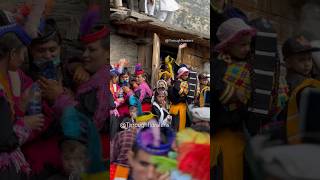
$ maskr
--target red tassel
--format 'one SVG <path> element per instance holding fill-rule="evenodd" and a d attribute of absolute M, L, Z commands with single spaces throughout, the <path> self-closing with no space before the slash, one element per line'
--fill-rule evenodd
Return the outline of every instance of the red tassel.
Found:
<path fill-rule="evenodd" d="M 194 178 L 200 180 L 210 180 L 210 145 L 208 144 L 201 144 L 185 143 L 179 147 L 178 154 L 179 154 L 178 161 L 178 167 L 180 171 L 184 173 L 189 174 Z"/>

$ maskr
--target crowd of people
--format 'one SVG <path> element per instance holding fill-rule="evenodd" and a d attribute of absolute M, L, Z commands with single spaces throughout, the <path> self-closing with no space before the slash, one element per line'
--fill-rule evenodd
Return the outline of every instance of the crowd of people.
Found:
<path fill-rule="evenodd" d="M 195 97 L 190 98 L 189 74 L 190 68 L 185 65 L 174 63 L 173 58 L 167 57 L 159 72 L 159 78 L 156 84 L 150 84 L 147 76 L 141 65 L 137 64 L 133 72 L 129 71 L 127 60 L 120 60 L 119 64 L 111 66 L 109 61 L 110 51 L 109 35 L 110 31 L 100 18 L 100 7 L 95 4 L 89 6 L 88 10 L 83 16 L 79 29 L 80 34 L 77 43 L 81 45 L 81 54 L 72 54 L 63 47 L 70 46 L 61 34 L 55 19 L 46 17 L 45 4 L 29 4 L 25 3 L 13 9 L 0 11 L 0 112 L 2 117 L 0 127 L 0 179 L 60 180 L 65 179 L 106 179 L 110 176 L 115 178 L 127 171 L 127 179 L 209 179 L 210 147 L 210 96 L 209 77 L 205 74 L 198 74 L 199 83 L 197 92 Z M 195 162 L 191 167 L 189 161 Z"/>
<path fill-rule="evenodd" d="M 64 41 L 54 19 L 36 15 L 46 14 L 44 8 L 38 8 L 42 4 L 24 4 L 11 11 L 5 10 L 0 10 L 0 112 L 1 116 L 0 161 L 0 179 L 12 179 L 16 180 L 23 179 L 75 179 L 96 177 L 98 179 L 107 179 L 107 163 L 109 147 L 108 133 L 109 131 L 107 123 L 109 114 L 107 101 L 108 97 L 107 79 L 109 75 L 107 69 L 109 54 L 109 30 L 104 24 L 100 24 L 100 19 L 82 22 L 87 28 L 81 28 L 80 43 L 83 48 L 82 55 L 67 59 L 62 59 Z M 89 8 L 88 13 L 99 13 L 97 4 Z M 83 19 L 88 19 L 86 14 Z"/>
<path fill-rule="evenodd" d="M 277 144 L 286 145 L 309 143 L 314 143 L 319 131 L 318 127 L 313 126 L 313 130 L 308 129 L 305 121 L 316 121 L 317 117 L 313 115 L 307 116 L 309 112 L 306 107 L 316 106 L 308 104 L 311 98 L 319 95 L 319 80 L 314 75 L 315 66 L 313 60 L 313 53 L 319 51 L 320 49 L 311 45 L 310 40 L 301 35 L 288 38 L 282 46 L 283 61 L 287 72 L 281 71 L 279 58 L 276 44 L 269 43 L 268 38 L 276 38 L 276 32 L 272 28 L 272 24 L 266 20 L 251 21 L 243 12 L 236 8 L 225 6 L 221 9 L 218 5 L 214 11 L 215 23 L 215 28 L 213 68 L 213 117 L 214 121 L 212 141 L 213 153 L 210 155 L 215 157 L 213 163 L 214 179 L 223 179 L 227 180 L 236 179 L 257 179 L 252 170 L 257 169 L 264 166 L 260 164 L 252 166 L 255 154 L 248 150 L 252 148 L 251 139 L 260 135 L 266 135 L 269 141 L 276 140 Z M 255 86 L 263 79 L 255 76 L 256 72 L 267 76 L 269 71 L 258 71 L 254 69 L 255 62 L 263 59 L 259 55 L 273 57 L 277 65 L 270 72 L 274 74 L 271 85 L 272 93 L 263 93 L 271 99 L 270 103 L 265 99 L 255 99 L 253 95 Z M 291 173 L 290 179 L 295 179 L 297 173 L 289 172 L 282 164 L 284 158 L 289 158 L 292 163 L 296 157 L 281 155 L 282 159 L 274 156 L 269 155 L 269 160 L 273 157 L 278 166 L 263 172 L 259 179 L 268 178 L 281 179 L 279 174 Z M 268 103 L 267 116 L 254 116 L 258 111 L 251 111 L 249 107 L 258 102 L 262 103 Z M 264 37 L 263 42 L 259 44 L 257 36 Z M 285 151 L 288 155 L 295 151 L 289 148 Z M 258 47 L 264 47 L 265 51 L 257 51 Z M 267 174 L 277 172 L 279 176 Z M 255 22 L 259 22 L 263 28 L 259 27 Z M 267 49 L 275 49 L 274 54 Z M 300 178 L 308 176 L 299 174 Z M 266 87 L 269 81 L 265 78 Z M 303 168 L 311 168 L 310 164 Z M 299 172 L 305 171 L 299 168 Z"/>
<path fill-rule="evenodd" d="M 110 91 L 112 94 L 113 107 L 110 120 L 111 156 L 110 160 L 112 169 L 111 179 L 117 177 L 132 179 L 210 179 L 210 112 L 210 94 L 209 77 L 204 73 L 200 73 L 197 78 L 199 81 L 196 97 L 190 99 L 189 74 L 190 71 L 186 65 L 182 64 L 180 65 L 176 64 L 174 59 L 169 56 L 163 60 L 160 70 L 158 70 L 159 78 L 154 85 L 150 84 L 148 76 L 140 64 L 136 64 L 133 72 L 129 72 L 128 61 L 124 59 L 113 65 L 110 71 L 111 76 L 110 83 Z M 188 161 L 192 159 L 194 166 L 191 167 Z M 180 45 L 180 48 L 185 47 L 185 45 Z M 202 157 L 198 156 L 201 152 Z"/>

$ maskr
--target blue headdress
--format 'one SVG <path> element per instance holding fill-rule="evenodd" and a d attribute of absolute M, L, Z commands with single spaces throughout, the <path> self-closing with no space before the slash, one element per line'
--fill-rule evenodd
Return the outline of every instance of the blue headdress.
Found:
<path fill-rule="evenodd" d="M 172 143 L 173 143 L 175 138 L 175 134 L 174 132 L 171 128 L 167 127 L 163 127 L 159 128 L 160 127 L 146 127 L 141 129 L 140 129 L 136 137 L 136 142 L 139 147 L 148 153 L 149 153 L 153 155 L 164 155 L 168 154 L 171 149 Z M 153 132 L 158 128 L 160 129 L 160 133 L 158 134 Z M 155 137 L 159 135 L 161 137 Z M 160 138 L 163 137 L 165 138 Z"/>
<path fill-rule="evenodd" d="M 61 120 L 61 124 L 64 137 L 67 139 L 75 140 L 81 142 L 87 146 L 88 150 L 88 155 L 90 159 L 90 164 L 88 170 L 89 173 L 95 173 L 104 171 L 107 169 L 103 163 L 102 152 L 102 148 L 100 142 L 100 137 L 98 132 L 94 124 L 91 119 L 86 116 L 78 111 L 73 107 L 69 107 L 64 110 L 64 112 Z"/>
<path fill-rule="evenodd" d="M 29 45 L 31 42 L 31 37 L 24 31 L 23 27 L 16 23 L 10 13 L 6 11 L 0 10 L 0 17 L 2 18 L 1 21 L 2 22 L 0 28 L 0 36 L 2 36 L 7 33 L 11 32 L 16 34 L 17 36 L 21 41 L 24 45 Z"/>

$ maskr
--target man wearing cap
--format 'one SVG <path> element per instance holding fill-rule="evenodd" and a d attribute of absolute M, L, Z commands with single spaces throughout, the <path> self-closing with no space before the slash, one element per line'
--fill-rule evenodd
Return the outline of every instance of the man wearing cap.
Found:
<path fill-rule="evenodd" d="M 298 115 L 302 112 L 299 112 L 300 102 L 300 98 L 302 94 L 308 93 L 308 89 L 313 88 L 320 88 L 320 81 L 316 80 L 311 77 L 312 67 L 313 67 L 312 52 L 319 51 L 319 48 L 315 48 L 310 45 L 309 41 L 302 36 L 298 36 L 293 38 L 289 38 L 284 44 L 282 48 L 284 59 L 286 63 L 287 69 L 287 74 L 286 78 L 290 89 L 290 98 L 288 103 L 287 124 L 287 137 L 289 143 L 296 143 L 300 142 L 300 138 L 296 137 L 299 135 L 300 131 L 299 125 L 301 120 Z"/>
<path fill-rule="evenodd" d="M 151 159 L 152 156 L 167 156 L 175 139 L 175 135 L 171 128 L 165 127 L 158 128 L 154 127 L 148 127 L 139 130 L 137 134 L 136 138 L 131 150 L 129 151 L 128 158 L 130 167 L 130 171 L 128 180 L 169 180 L 170 178 L 169 172 L 162 174 L 156 171 L 156 167 L 153 163 Z"/>
<path fill-rule="evenodd" d="M 192 123 L 191 128 L 192 128 L 198 131 L 204 131 L 208 133 L 210 133 L 210 108 L 208 107 L 197 107 L 199 108 L 194 108 L 191 110 L 192 114 Z"/>
<path fill-rule="evenodd" d="M 134 121 L 133 123 L 127 121 L 127 122 L 122 121 L 124 122 L 119 126 L 124 130 L 119 132 L 118 132 L 112 140 L 111 143 L 111 160 L 110 158 L 111 163 L 116 163 L 124 165 L 129 165 L 128 162 L 128 153 L 132 147 L 134 143 L 137 131 L 139 126 L 142 126 L 143 123 L 149 123 L 147 122 L 153 123 L 157 123 L 155 116 L 151 113 L 143 113 L 145 114 L 141 114 L 134 118 L 135 123 Z"/>
<path fill-rule="evenodd" d="M 189 91 L 189 85 L 187 79 L 188 81 L 189 75 L 189 70 L 185 67 L 180 67 L 177 73 L 176 80 L 174 80 L 173 85 L 170 89 L 169 92 L 169 100 L 171 101 L 170 114 L 172 114 L 178 117 L 178 127 L 178 131 L 182 130 L 186 127 L 187 111 L 187 104 L 186 104 Z"/>
<path fill-rule="evenodd" d="M 39 79 L 41 77 L 48 79 L 53 79 L 58 81 L 62 81 L 62 77 L 61 58 L 60 60 L 61 52 L 61 44 L 62 40 L 57 27 L 55 20 L 51 19 L 46 20 L 41 22 L 38 33 L 37 37 L 33 39 L 29 49 L 30 54 L 29 65 L 29 72 L 32 78 L 35 80 Z"/>
<path fill-rule="evenodd" d="M 198 75 L 199 84 L 198 91 L 197 103 L 199 107 L 210 106 L 210 95 L 209 97 L 210 91 L 210 86 L 207 75 L 203 73 L 202 73 Z"/>

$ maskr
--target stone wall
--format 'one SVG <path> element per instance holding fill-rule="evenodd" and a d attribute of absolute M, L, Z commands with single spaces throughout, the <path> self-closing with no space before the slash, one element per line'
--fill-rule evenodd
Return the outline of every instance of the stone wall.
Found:
<path fill-rule="evenodd" d="M 204 33 L 205 34 L 210 34 L 210 0 L 176 0 L 181 6 L 181 8 L 175 13 L 174 18 L 173 24 L 178 25 L 176 26 L 184 27 L 189 30 L 192 30 Z M 160 7 L 160 0 L 155 0 L 156 2 L 155 13 L 156 15 Z M 135 8 L 138 9 L 138 1 L 134 1 L 135 4 Z M 112 1 L 111 0 L 110 3 L 112 7 L 113 5 Z M 124 4 L 123 2 L 123 6 L 127 6 Z"/>
<path fill-rule="evenodd" d="M 176 24 L 179 26 L 184 27 L 189 30 L 192 30 L 200 32 L 206 34 L 210 34 L 210 1 L 208 0 L 177 0 L 177 2 L 181 5 L 181 9 L 178 10 L 175 15 L 175 19 L 174 24 Z"/>
<path fill-rule="evenodd" d="M 118 34 L 111 34 L 110 43 L 110 60 L 111 64 L 113 64 L 117 63 L 119 59 L 124 58 L 128 60 L 129 62 L 129 67 L 130 69 L 134 68 L 134 67 L 138 60 L 138 47 L 136 43 L 132 39 L 122 36 L 116 35 Z"/>

